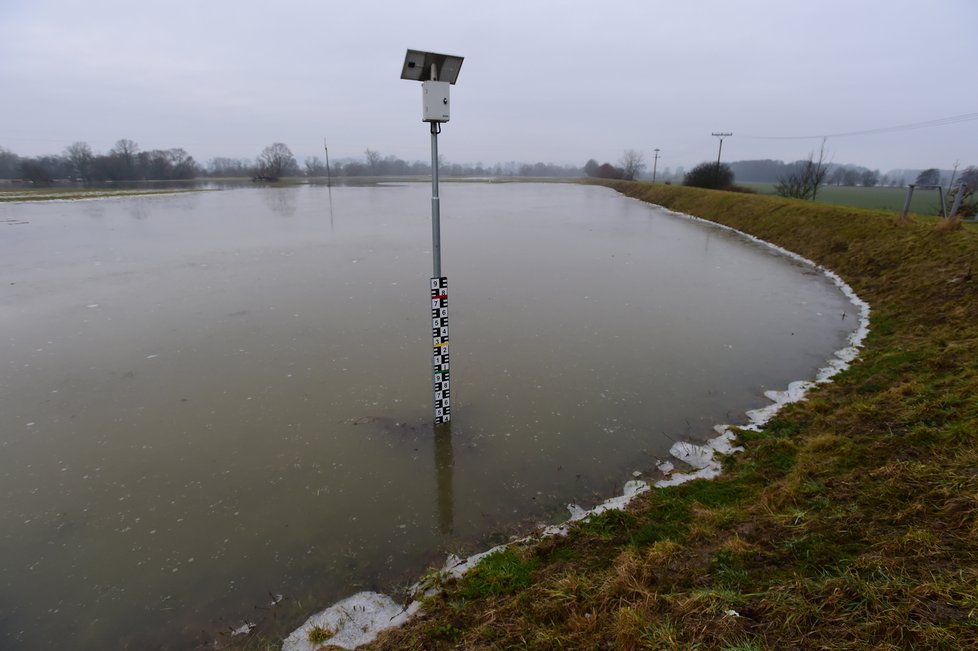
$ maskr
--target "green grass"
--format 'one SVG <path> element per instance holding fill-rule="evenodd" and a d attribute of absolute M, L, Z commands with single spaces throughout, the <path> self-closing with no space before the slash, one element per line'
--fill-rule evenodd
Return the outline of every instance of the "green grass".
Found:
<path fill-rule="evenodd" d="M 634 516 L 628 512 L 617 510 L 610 510 L 589 518 L 579 526 L 579 531 L 586 535 L 609 539 L 630 535 L 636 528 L 637 522 Z"/>
<path fill-rule="evenodd" d="M 459 582 L 459 593 L 461 597 L 469 599 L 505 594 L 527 587 L 532 581 L 532 573 L 538 563 L 534 558 L 524 558 L 518 549 L 509 547 L 486 557 Z"/>
<path fill-rule="evenodd" d="M 822 203 L 879 210 L 902 211 L 906 199 L 907 187 L 853 187 L 826 185 L 820 188 L 817 197 L 817 202 Z M 937 190 L 926 190 L 916 189 L 911 202 L 911 212 L 923 215 L 939 215 L 940 201 Z M 774 183 L 739 183 L 762 194 L 775 195 Z"/>
<path fill-rule="evenodd" d="M 725 459 L 721 478 L 654 490 L 636 499 L 625 514 L 606 513 L 580 524 L 566 537 L 506 551 L 426 603 L 424 616 L 382 635 L 372 649 L 586 648 L 739 650 L 758 649 L 978 649 L 978 362 L 978 232 L 974 225 L 948 229 L 940 219 L 917 217 L 903 222 L 896 213 L 766 197 L 633 182 L 608 182 L 624 194 L 737 228 L 797 252 L 839 273 L 873 307 L 871 331 L 857 364 L 798 403 L 787 406 L 759 432 L 739 432 L 745 451 Z"/>

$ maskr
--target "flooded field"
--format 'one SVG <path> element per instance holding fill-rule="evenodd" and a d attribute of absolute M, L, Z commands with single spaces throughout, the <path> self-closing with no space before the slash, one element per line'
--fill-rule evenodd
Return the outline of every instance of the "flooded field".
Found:
<path fill-rule="evenodd" d="M 450 183 L 442 185 L 443 265 L 451 284 L 453 423 L 451 436 L 434 437 L 430 423 L 430 188 L 424 184 L 333 188 L 248 188 L 210 192 L 0 206 L 0 649 L 122 649 L 185 648 L 208 643 L 251 621 L 267 632 L 287 632 L 312 612 L 360 589 L 395 591 L 449 551 L 473 550 L 536 522 L 563 520 L 570 500 L 586 505 L 616 493 L 635 470 L 650 474 L 676 439 L 704 440 L 715 424 L 744 422 L 743 411 L 767 404 L 762 392 L 814 374 L 857 324 L 851 305 L 826 278 L 760 245 L 619 196 L 604 188 L 559 185 Z"/>

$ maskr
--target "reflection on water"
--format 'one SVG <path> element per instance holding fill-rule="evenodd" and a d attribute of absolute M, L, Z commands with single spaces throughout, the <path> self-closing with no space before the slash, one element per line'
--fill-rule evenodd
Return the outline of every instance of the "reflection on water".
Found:
<path fill-rule="evenodd" d="M 451 423 L 433 427 L 437 494 L 439 529 L 442 534 L 449 534 L 453 533 L 454 513 L 453 470 L 454 465 L 451 432 Z"/>
<path fill-rule="evenodd" d="M 563 516 L 566 502 L 591 503 L 618 491 L 634 470 L 650 471 L 677 437 L 708 438 L 714 423 L 737 421 L 744 410 L 765 404 L 762 392 L 812 374 L 842 342 L 857 319 L 840 318 L 849 306 L 830 283 L 782 257 L 724 231 L 686 221 L 600 188 L 544 185 L 447 184 L 442 192 L 444 265 L 453 287 L 453 418 L 451 431 L 432 432 L 429 335 L 430 187 L 418 185 L 331 188 L 317 187 L 248 187 L 218 192 L 37 204 L 0 204 L 0 256 L 0 364 L 0 648 L 106 648 L 189 647 L 254 620 L 266 634 L 286 631 L 316 608 L 360 589 L 390 590 L 410 582 L 448 550 L 472 549 L 527 525 Z"/>
<path fill-rule="evenodd" d="M 296 201 L 297 195 L 294 188 L 274 188 L 262 192 L 262 196 L 268 207 L 273 213 L 281 217 L 290 217 L 296 214 L 297 209 L 297 205 Z"/>

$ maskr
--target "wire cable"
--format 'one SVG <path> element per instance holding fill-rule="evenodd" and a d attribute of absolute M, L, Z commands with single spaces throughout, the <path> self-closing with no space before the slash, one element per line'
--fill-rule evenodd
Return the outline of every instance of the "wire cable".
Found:
<path fill-rule="evenodd" d="M 773 140 L 801 140 L 850 137 L 890 133 L 957 124 L 971 121 L 978 120 L 978 112 L 975 112 L 925 121 L 870 129 L 836 133 L 812 135 L 786 136 L 751 135 L 741 135 L 742 138 Z"/>

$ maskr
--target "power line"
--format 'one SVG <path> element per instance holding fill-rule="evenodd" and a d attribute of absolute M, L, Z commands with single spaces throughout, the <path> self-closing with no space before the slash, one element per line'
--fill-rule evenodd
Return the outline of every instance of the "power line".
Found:
<path fill-rule="evenodd" d="M 789 136 L 745 135 L 741 137 L 752 139 L 779 140 L 798 140 L 851 137 L 857 136 L 890 133 L 957 124 L 971 121 L 978 120 L 978 112 L 919 122 L 862 130 L 829 134 Z"/>

